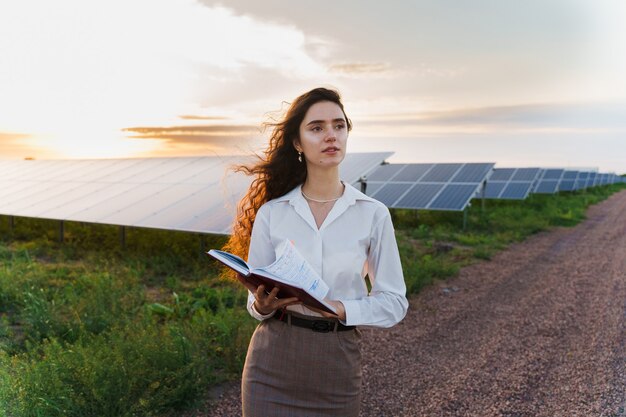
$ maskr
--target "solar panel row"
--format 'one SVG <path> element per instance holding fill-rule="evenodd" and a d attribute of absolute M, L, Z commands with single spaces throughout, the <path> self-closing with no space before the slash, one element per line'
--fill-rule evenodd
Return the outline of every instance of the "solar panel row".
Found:
<path fill-rule="evenodd" d="M 220 217 L 226 196 L 220 188 L 225 169 L 234 160 L 227 158 L 156 158 L 144 159 L 70 161 L 26 161 L 14 173 L 4 176 L 0 183 L 0 213 L 20 216 L 132 226 L 164 228 L 175 230 L 196 231 L 195 223 L 204 224 L 214 232 L 223 231 L 223 225 L 215 223 L 215 219 Z"/>
<path fill-rule="evenodd" d="M 591 171 L 583 171 L 559 169 L 523 168 L 496 168 L 489 177 L 485 189 L 484 198 L 493 199 L 526 199 L 530 193 L 545 194 L 551 194 L 562 191 L 574 191 L 614 182 L 622 182 L 615 174 L 603 174 Z"/>
<path fill-rule="evenodd" d="M 375 198 L 391 208 L 400 208 L 461 211 L 465 209 L 472 198 L 478 194 L 487 176 L 493 168 L 494 163 L 455 163 L 425 164 L 386 164 L 382 165 L 367 175 L 367 183 L 366 194 Z"/>
<path fill-rule="evenodd" d="M 565 170 L 557 170 L 551 169 L 549 170 L 543 170 L 542 174 L 533 192 L 538 193 L 553 193 L 561 191 L 574 191 L 596 186 L 610 184 L 623 181 L 617 175 L 613 174 L 601 173 L 585 171 Z M 556 176 L 556 171 L 561 171 L 560 176 Z"/>
<path fill-rule="evenodd" d="M 246 162 L 240 156 L 215 157 L 73 160 L 0 161 L 0 214 L 17 216 L 186 231 L 193 232 L 225 234 L 229 232 L 234 217 L 236 204 L 249 185 L 251 179 L 241 174 L 227 173 L 229 166 Z M 359 154 L 348 154 L 340 172 L 343 179 L 349 182 L 355 182 L 361 174 L 377 166 L 393 153 L 363 153 Z"/>
<path fill-rule="evenodd" d="M 0 214 L 18 216 L 176 230 L 193 232 L 226 234 L 230 232 L 236 204 L 249 185 L 250 178 L 227 171 L 228 166 L 245 162 L 240 156 L 214 157 L 79 160 L 0 161 Z M 494 163 L 449 163 L 393 164 L 383 163 L 392 153 L 349 153 L 340 169 L 341 179 L 360 187 L 359 179 L 366 179 L 366 193 L 391 208 L 463 211 L 475 197 L 507 199 L 524 199 L 531 193 L 552 193 L 626 181 L 624 177 L 603 173 L 558 169 L 522 168 L 494 168 Z"/>

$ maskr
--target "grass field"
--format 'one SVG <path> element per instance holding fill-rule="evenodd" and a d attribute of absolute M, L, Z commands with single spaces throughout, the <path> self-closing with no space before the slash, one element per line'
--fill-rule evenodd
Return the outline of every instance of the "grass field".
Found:
<path fill-rule="evenodd" d="M 120 247 L 118 227 L 72 223 L 65 224 L 65 242 L 58 243 L 58 222 L 18 218 L 12 227 L 8 217 L 0 217 L 0 416 L 12 417 L 33 416 L 166 416 L 179 409 L 193 407 L 210 386 L 239 376 L 249 338 L 256 324 L 245 311 L 245 292 L 235 284 L 219 277 L 220 271 L 201 251 L 223 245 L 225 237 L 141 229 L 128 229 L 125 248 Z M 434 281 L 455 275 L 464 265 L 490 258 L 496 252 L 532 234 L 560 226 L 573 226 L 585 218 L 586 208 L 625 188 L 622 184 L 557 195 L 533 195 L 525 201 L 475 201 L 467 214 L 467 225 L 464 229 L 462 213 L 392 210 L 408 291 L 413 294 Z"/>

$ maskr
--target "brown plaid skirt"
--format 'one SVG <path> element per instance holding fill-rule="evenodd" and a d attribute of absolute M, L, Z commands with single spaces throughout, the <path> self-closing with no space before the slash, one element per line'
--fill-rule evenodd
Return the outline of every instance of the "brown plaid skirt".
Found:
<path fill-rule="evenodd" d="M 359 413 L 362 370 L 361 372 L 360 333 L 358 329 L 323 333 L 292 325 L 270 318 L 260 323 L 253 334 L 248 350 L 242 378 L 242 408 L 244 417 L 324 417 L 328 416 L 357 417 Z"/>

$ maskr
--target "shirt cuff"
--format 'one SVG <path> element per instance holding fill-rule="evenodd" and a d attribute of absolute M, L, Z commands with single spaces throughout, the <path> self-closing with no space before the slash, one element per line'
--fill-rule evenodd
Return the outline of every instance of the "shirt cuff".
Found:
<path fill-rule="evenodd" d="M 255 303 L 253 302 L 250 307 L 250 312 L 253 317 L 260 321 L 261 321 L 265 320 L 271 317 L 275 314 L 275 310 L 270 313 L 266 315 L 259 313 L 255 306 Z"/>
<path fill-rule="evenodd" d="M 362 317 L 358 300 L 340 300 L 344 306 L 345 310 L 346 318 L 345 322 L 342 322 L 342 324 L 350 326 L 360 324 L 358 323 L 363 321 L 359 319 Z"/>

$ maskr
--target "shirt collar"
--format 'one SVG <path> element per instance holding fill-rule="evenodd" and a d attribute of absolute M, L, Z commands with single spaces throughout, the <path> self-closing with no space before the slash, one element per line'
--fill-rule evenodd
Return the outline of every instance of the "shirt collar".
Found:
<path fill-rule="evenodd" d="M 349 206 L 355 204 L 357 200 L 371 201 L 375 201 L 374 199 L 364 194 L 348 183 L 344 181 L 345 189 L 343 194 L 338 201 L 342 201 Z M 284 195 L 273 200 L 278 202 L 283 201 L 287 201 L 294 205 L 296 201 L 306 201 L 303 196 L 301 191 L 302 187 L 302 183 Z"/>
<path fill-rule="evenodd" d="M 274 201 L 278 202 L 287 201 L 293 204 L 295 200 L 299 198 L 303 198 L 301 192 L 301 190 L 302 184 L 300 184 L 284 195 L 276 198 Z"/>
<path fill-rule="evenodd" d="M 351 206 L 355 204 L 357 200 L 376 201 L 363 194 L 348 183 L 344 183 L 345 187 L 344 193 L 336 202 L 331 210 L 328 214 L 321 228 L 318 229 L 308 204 L 301 191 L 303 184 L 299 185 L 283 196 L 277 198 L 273 201 L 280 202 L 288 202 L 305 222 L 314 230 L 319 233 L 340 216 Z"/>

